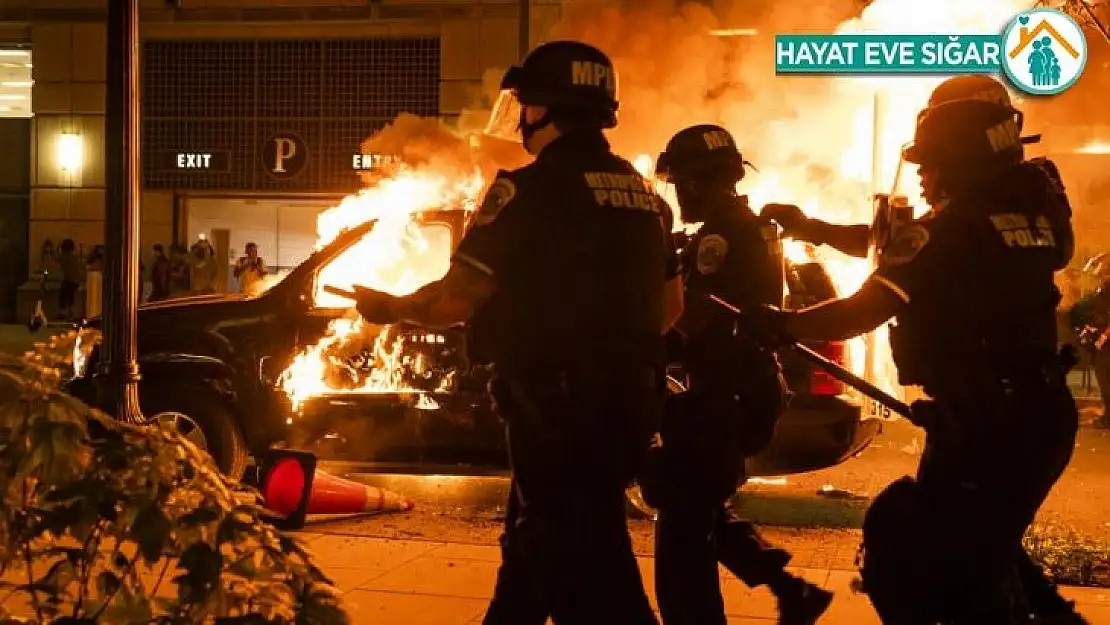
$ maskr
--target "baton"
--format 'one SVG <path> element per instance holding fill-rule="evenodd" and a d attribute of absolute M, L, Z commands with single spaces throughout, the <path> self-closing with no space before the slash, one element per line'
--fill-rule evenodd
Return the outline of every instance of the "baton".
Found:
<path fill-rule="evenodd" d="M 331 294 L 347 299 L 357 301 L 360 296 L 360 292 L 372 291 L 374 290 L 360 285 L 353 285 L 352 290 L 346 290 L 330 285 L 324 285 L 323 290 Z"/>
<path fill-rule="evenodd" d="M 823 370 L 836 379 L 852 387 L 864 395 L 887 407 L 892 411 L 908 419 L 913 419 L 911 406 L 895 398 L 878 387 L 801 343 L 794 341 L 789 346 L 804 359 Z M 709 294 L 708 298 L 734 315 L 741 316 L 743 312 L 735 306 L 715 295 Z"/>
<path fill-rule="evenodd" d="M 357 300 L 357 294 L 353 291 L 346 290 L 330 285 L 324 285 L 323 288 L 324 291 L 333 295 L 350 300 Z"/>

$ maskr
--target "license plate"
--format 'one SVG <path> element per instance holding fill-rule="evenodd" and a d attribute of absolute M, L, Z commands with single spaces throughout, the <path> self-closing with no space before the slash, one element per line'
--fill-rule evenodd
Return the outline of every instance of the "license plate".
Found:
<path fill-rule="evenodd" d="M 892 419 L 897 416 L 888 406 L 868 397 L 864 397 L 864 411 L 865 417 L 871 418 Z"/>

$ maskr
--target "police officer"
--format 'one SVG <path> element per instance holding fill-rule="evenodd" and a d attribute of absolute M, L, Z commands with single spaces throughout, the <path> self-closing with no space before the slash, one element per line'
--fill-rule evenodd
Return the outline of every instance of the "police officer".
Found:
<path fill-rule="evenodd" d="M 831 224 L 815 218 L 808 218 L 797 206 L 782 204 L 769 204 L 762 209 L 761 216 L 774 220 L 783 227 L 785 235 L 819 245 L 826 244 L 848 255 L 865 258 L 871 245 L 883 245 L 887 241 L 875 241 L 874 237 L 879 234 L 865 224 Z M 931 94 L 925 111 L 944 102 L 961 99 L 975 99 L 997 103 L 1009 107 L 1013 106 L 1009 93 L 1003 84 L 988 75 L 962 75 L 950 78 L 938 85 Z M 1059 193 L 1067 203 L 1061 178 L 1055 164 L 1045 158 L 1036 158 L 1031 161 L 1047 172 L 1056 184 Z M 1040 141 L 1039 134 L 1021 138 L 1023 143 L 1031 144 Z M 1066 247 L 1073 245 L 1071 235 L 1068 239 L 1057 242 Z"/>
<path fill-rule="evenodd" d="M 543 44 L 504 76 L 502 94 L 488 130 L 497 133 L 502 122 L 520 133 L 535 162 L 512 172 L 499 172 L 454 256 L 447 276 L 401 299 L 371 292 L 360 297 L 359 310 L 368 320 L 382 324 L 402 320 L 433 327 L 465 322 L 480 306 L 491 321 L 491 351 L 496 377 L 491 385 L 498 413 L 505 422 L 518 518 L 507 533 L 498 584 L 485 622 L 518 625 L 552 617 L 557 624 L 655 624 L 625 524 L 624 495 L 658 426 L 665 391 L 663 333 L 681 311 L 681 285 L 666 222 L 670 211 L 630 163 L 612 154 L 602 131 L 617 125 L 616 73 L 610 60 L 598 49 L 572 40 Z"/>
<path fill-rule="evenodd" d="M 865 224 L 831 224 L 815 218 L 807 218 L 798 207 L 784 204 L 769 204 L 762 209 L 761 216 L 774 220 L 783 227 L 785 235 L 819 245 L 826 244 L 848 255 L 865 258 L 870 247 L 883 247 L 887 242 L 883 236 Z M 993 102 L 1012 109 L 1012 103 L 1008 91 L 999 81 L 985 75 L 963 75 L 944 80 L 931 94 L 923 115 L 931 108 L 953 100 L 969 99 Z M 1047 619 L 1072 613 L 1071 604 L 1064 599 L 1040 567 L 1022 550 L 1018 557 L 1018 568 L 1029 606 L 1034 613 Z M 1044 158 L 1034 158 L 1026 163 L 1035 167 L 1014 168 L 1008 175 L 1015 176 L 1028 176 L 1034 185 L 1048 177 L 1051 187 L 1066 215 L 1055 223 L 1057 245 L 1065 258 L 1061 267 L 1066 266 L 1074 251 L 1074 236 L 1070 222 L 1071 210 L 1060 174 L 1054 163 Z M 1031 144 L 1040 141 L 1039 134 L 1020 138 L 1023 144 Z M 1015 112 L 1017 122 L 1020 131 L 1022 119 L 1020 113 Z"/>
<path fill-rule="evenodd" d="M 726 620 L 718 575 L 718 559 L 750 587 L 767 584 L 779 599 L 782 623 L 809 624 L 828 608 L 832 595 L 784 571 L 790 555 L 767 546 L 751 523 L 730 516 L 724 506 L 742 482 L 745 457 L 759 452 L 769 443 L 775 422 L 784 407 L 784 387 L 776 354 L 737 332 L 736 320 L 710 305 L 703 295 L 711 292 L 743 305 L 780 304 L 783 292 L 782 260 L 775 225 L 756 216 L 735 187 L 744 176 L 746 163 L 729 132 L 717 125 L 697 125 L 676 133 L 657 160 L 656 178 L 674 184 L 683 222 L 704 224 L 683 250 L 684 282 L 689 294 L 684 313 L 676 327 L 684 340 L 682 362 L 690 381 L 690 390 L 668 403 L 661 433 L 661 445 L 653 450 L 652 468 L 639 478 L 647 502 L 659 510 L 656 528 L 656 587 L 661 616 L 666 625 L 724 625 Z"/>
<path fill-rule="evenodd" d="M 758 309 L 748 314 L 746 322 L 783 342 L 795 339 L 841 339 L 867 332 L 896 315 L 897 325 L 891 331 L 892 349 L 901 384 L 923 386 L 933 402 L 915 404 L 915 420 L 926 427 L 930 443 L 916 479 L 896 482 L 876 500 L 864 524 L 864 584 L 880 616 L 888 623 L 1026 623 L 1028 608 L 1012 587 L 1021 541 L 1036 512 L 1071 458 L 1079 419 L 1057 352 L 1055 309 L 1060 297 L 1053 274 L 1068 263 L 1071 251 L 1062 243 L 1069 214 L 1047 173 L 1024 160 L 1016 111 L 996 102 L 968 99 L 947 102 L 928 109 L 919 119 L 913 143 L 905 152 L 906 161 L 918 164 L 924 196 L 932 208 L 931 217 L 901 229 L 882 252 L 878 268 L 855 295 L 795 313 Z M 1044 617 L 1080 622 L 1078 616 L 1061 611 Z"/>

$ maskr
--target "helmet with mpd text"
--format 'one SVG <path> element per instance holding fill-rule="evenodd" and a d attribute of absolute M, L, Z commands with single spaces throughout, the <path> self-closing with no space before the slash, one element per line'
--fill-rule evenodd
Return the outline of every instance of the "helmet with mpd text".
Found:
<path fill-rule="evenodd" d="M 694 176 L 701 174 L 724 178 L 733 182 L 739 182 L 745 175 L 744 165 L 751 165 L 743 157 L 730 133 L 719 125 L 703 124 L 686 128 L 680 131 L 671 138 L 663 152 L 659 155 L 656 163 L 655 176 L 663 182 L 673 182 L 675 177 Z"/>
<path fill-rule="evenodd" d="M 930 95 L 926 108 L 919 113 L 919 120 L 929 109 L 944 103 L 957 100 L 981 100 L 989 102 L 993 102 L 1006 107 L 1015 108 L 1009 92 L 1005 86 L 998 80 L 990 76 L 973 74 L 955 76 L 945 80 L 936 87 Z M 1037 143 L 1041 139 L 1041 135 L 1031 135 L 1021 139 L 1024 144 Z M 1017 118 L 1019 131 L 1022 129 L 1023 118 Z"/>
<path fill-rule="evenodd" d="M 938 85 L 930 95 L 927 107 L 933 107 L 948 101 L 968 99 L 974 99 L 990 101 L 1009 107 L 1013 106 L 1009 92 L 1001 82 L 987 75 L 960 75 L 949 78 Z"/>
<path fill-rule="evenodd" d="M 552 109 L 571 110 L 597 114 L 604 129 L 617 126 L 617 73 L 611 60 L 600 50 L 583 42 L 565 40 L 545 43 L 529 53 L 521 65 L 512 67 L 506 73 L 501 84 L 501 91 L 512 91 L 521 105 L 547 106 Z"/>
<path fill-rule="evenodd" d="M 995 102 L 975 99 L 952 100 L 931 108 L 918 121 L 913 142 L 904 151 L 903 156 L 907 162 L 918 164 L 922 170 L 935 172 L 951 184 L 985 175 L 1022 161 L 1024 150 L 1020 135 L 1020 113 L 1011 107 Z"/>

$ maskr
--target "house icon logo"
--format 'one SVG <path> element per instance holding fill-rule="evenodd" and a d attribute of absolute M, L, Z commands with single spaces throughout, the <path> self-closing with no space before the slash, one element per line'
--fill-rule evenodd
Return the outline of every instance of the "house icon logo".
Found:
<path fill-rule="evenodd" d="M 1045 8 L 1039 8 L 1018 14 L 1002 34 L 1002 68 L 1015 87 L 1030 95 L 1050 95 L 1059 94 L 1073 85 L 1081 76 L 1087 60 L 1087 45 L 1082 29 L 1075 20 L 1061 11 Z"/>

